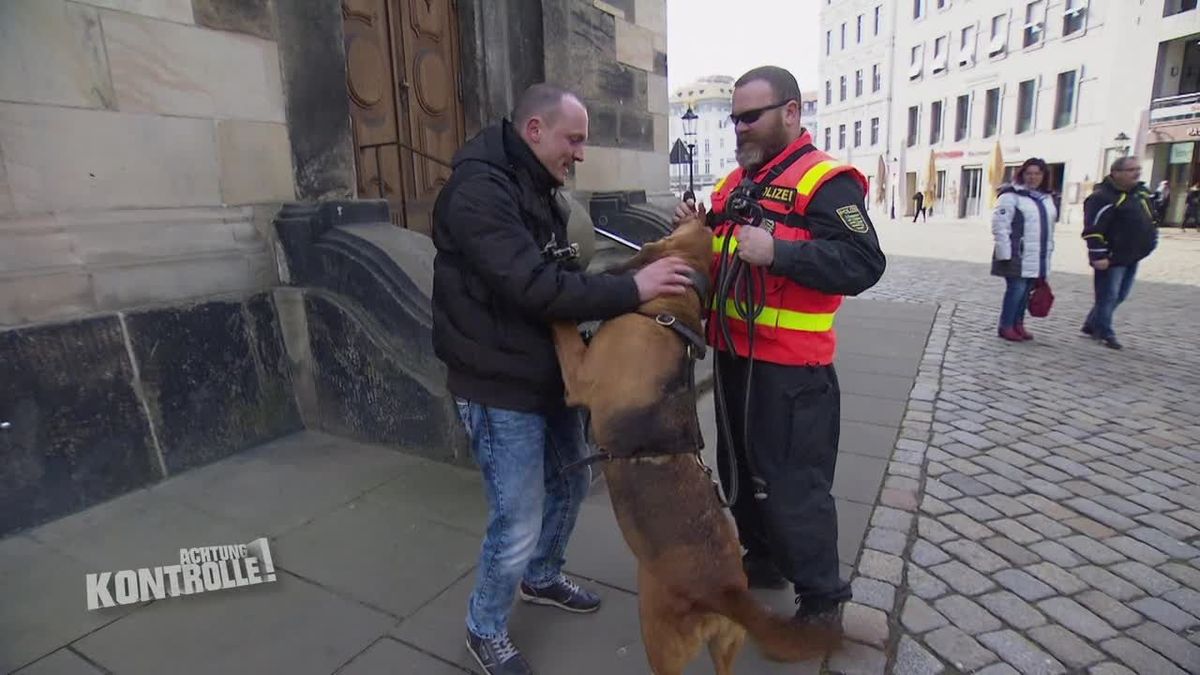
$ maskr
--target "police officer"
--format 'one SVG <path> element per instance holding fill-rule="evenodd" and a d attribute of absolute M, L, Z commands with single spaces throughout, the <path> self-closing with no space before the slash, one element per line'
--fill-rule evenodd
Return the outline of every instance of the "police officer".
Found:
<path fill-rule="evenodd" d="M 752 586 L 781 588 L 790 580 L 797 596 L 797 620 L 838 624 L 842 604 L 851 597 L 850 588 L 839 572 L 835 502 L 831 494 L 837 456 L 840 421 L 840 392 L 833 364 L 835 350 L 834 317 L 844 295 L 856 295 L 876 284 L 887 264 L 865 209 L 866 179 L 852 166 L 841 164 L 813 146 L 811 134 L 800 125 L 800 91 L 794 76 L 780 67 L 766 66 L 752 69 L 735 82 L 731 119 L 735 127 L 737 168 L 714 186 L 710 217 L 715 232 L 713 274 L 717 285 L 707 328 L 708 341 L 718 350 L 718 468 L 726 494 L 737 483 L 733 512 L 746 553 L 742 563 Z M 694 208 L 689 202 L 676 207 L 677 225 Z"/>

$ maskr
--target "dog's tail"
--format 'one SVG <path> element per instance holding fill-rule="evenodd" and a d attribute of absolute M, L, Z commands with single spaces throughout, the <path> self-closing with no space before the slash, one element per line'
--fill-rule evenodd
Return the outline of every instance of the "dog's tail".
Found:
<path fill-rule="evenodd" d="M 767 657 L 775 661 L 795 662 L 823 655 L 835 649 L 841 643 L 841 631 L 813 624 L 802 624 L 773 613 L 758 601 L 748 589 L 730 589 L 724 595 L 720 612 L 742 625 Z"/>

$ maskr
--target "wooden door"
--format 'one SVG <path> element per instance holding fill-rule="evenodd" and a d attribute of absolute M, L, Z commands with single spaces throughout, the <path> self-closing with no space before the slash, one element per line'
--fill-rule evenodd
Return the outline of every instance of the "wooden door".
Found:
<path fill-rule="evenodd" d="M 357 191 L 361 198 L 387 198 L 394 223 L 428 234 L 431 228 L 431 213 L 437 192 L 449 177 L 448 163 L 464 139 L 460 92 L 456 11 L 452 0 L 343 0 L 342 6 L 352 124 L 356 153 Z"/>

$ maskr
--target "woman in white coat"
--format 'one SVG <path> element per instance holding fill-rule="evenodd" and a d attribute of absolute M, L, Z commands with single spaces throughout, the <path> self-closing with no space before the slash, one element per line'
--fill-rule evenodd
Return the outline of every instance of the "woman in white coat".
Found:
<path fill-rule="evenodd" d="M 1042 191 L 1048 172 L 1046 162 L 1037 158 L 1030 158 L 1024 162 L 1014 175 L 1012 183 L 1001 188 L 992 219 L 994 242 L 992 274 L 1005 278 L 1006 286 L 999 322 L 998 333 L 1001 338 L 1011 341 L 1021 341 L 1034 339 L 1024 328 L 1024 320 L 1034 280 L 1047 277 L 1054 243 L 1053 227 L 1058 215 L 1051 195 Z"/>

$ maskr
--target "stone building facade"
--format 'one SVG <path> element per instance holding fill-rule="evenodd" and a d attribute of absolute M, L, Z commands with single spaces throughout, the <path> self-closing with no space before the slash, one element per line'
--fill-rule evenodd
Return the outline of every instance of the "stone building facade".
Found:
<path fill-rule="evenodd" d="M 482 127 L 508 114 L 517 93 L 543 79 L 576 90 L 591 109 L 592 143 L 568 190 L 581 205 L 596 191 L 667 192 L 667 122 L 665 0 L 305 0 L 6 0 L 0 4 L 0 423 L 0 534 L 60 515 L 306 426 L 393 444 L 451 461 L 463 461 L 435 360 L 428 351 L 429 214 L 453 152 Z M 319 225 L 322 277 L 305 270 L 278 233 L 299 214 Z M 361 420 L 360 404 L 383 395 L 396 399 L 393 419 Z M 338 282 L 321 290 L 304 286 L 317 277 Z M 404 309 L 363 301 L 376 296 Z M 359 340 L 361 354 L 339 352 Z"/>

